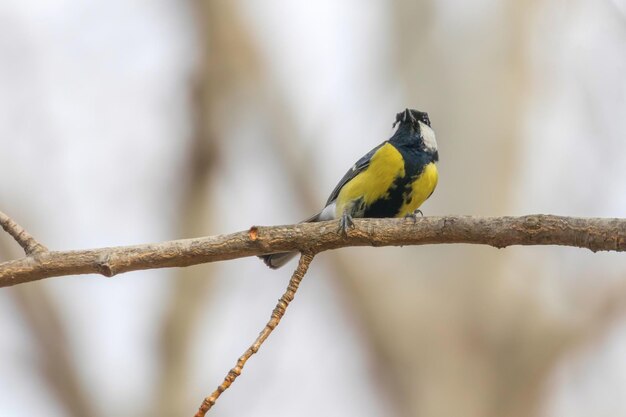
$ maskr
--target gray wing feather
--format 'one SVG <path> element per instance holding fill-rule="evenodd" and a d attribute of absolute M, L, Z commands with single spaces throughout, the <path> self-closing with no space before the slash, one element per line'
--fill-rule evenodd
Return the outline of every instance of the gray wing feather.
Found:
<path fill-rule="evenodd" d="M 379 145 L 370 151 L 356 162 L 346 173 L 339 182 L 331 193 L 326 203 L 326 207 L 333 202 L 337 198 L 340 191 L 345 184 L 346 184 L 360 173 L 364 171 L 370 164 L 371 159 L 378 149 L 382 147 L 386 142 L 384 142 Z"/>

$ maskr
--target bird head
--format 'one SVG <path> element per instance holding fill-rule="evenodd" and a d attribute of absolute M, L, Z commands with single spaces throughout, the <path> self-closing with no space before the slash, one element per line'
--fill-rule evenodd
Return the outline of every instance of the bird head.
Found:
<path fill-rule="evenodd" d="M 400 142 L 412 145 L 418 145 L 421 150 L 437 155 L 437 144 L 435 134 L 431 127 L 428 113 L 406 108 L 403 112 L 397 113 L 393 127 L 399 124 L 399 127 L 391 139 Z"/>

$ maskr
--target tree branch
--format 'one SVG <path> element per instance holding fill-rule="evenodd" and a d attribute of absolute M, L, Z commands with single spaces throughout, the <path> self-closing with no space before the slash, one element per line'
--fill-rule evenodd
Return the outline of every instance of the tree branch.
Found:
<path fill-rule="evenodd" d="M 462 216 L 426 217 L 415 220 L 409 219 L 354 219 L 355 228 L 350 230 L 347 237 L 338 232 L 338 222 L 305 223 L 287 226 L 253 227 L 249 230 L 232 234 L 171 241 L 155 244 L 61 252 L 36 252 L 31 256 L 17 260 L 0 263 L 0 288 L 50 277 L 94 273 L 109 277 L 129 271 L 170 267 L 179 267 L 285 251 L 309 252 L 315 254 L 326 250 L 352 246 L 393 246 L 460 243 L 489 245 L 498 248 L 514 245 L 556 245 L 586 248 L 595 251 L 626 251 L 626 219 L 581 218 L 546 215 L 531 215 L 519 217 L 482 217 Z"/>
<path fill-rule="evenodd" d="M 229 388 L 234 381 L 241 373 L 246 363 L 251 356 L 256 353 L 275 328 L 277 327 L 290 303 L 294 298 L 299 286 L 315 254 L 309 253 L 302 253 L 298 265 L 291 278 L 285 292 L 278 302 L 268 322 L 255 341 L 238 360 L 235 367 L 229 371 L 224 380 L 210 396 L 205 398 L 194 417 L 204 417 L 224 391 Z"/>
<path fill-rule="evenodd" d="M 12 236 L 15 240 L 23 249 L 27 255 L 31 255 L 35 253 L 44 252 L 49 250 L 38 242 L 23 228 L 11 219 L 9 216 L 2 212 L 0 212 L 0 225 L 6 232 Z"/>

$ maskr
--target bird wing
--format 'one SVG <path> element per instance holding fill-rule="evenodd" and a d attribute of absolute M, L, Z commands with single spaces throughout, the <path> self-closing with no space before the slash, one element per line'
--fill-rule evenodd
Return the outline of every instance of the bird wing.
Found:
<path fill-rule="evenodd" d="M 339 182 L 331 193 L 326 203 L 326 207 L 327 206 L 337 199 L 339 193 L 343 186 L 346 184 L 360 173 L 367 169 L 370 164 L 371 159 L 374 154 L 387 142 L 384 142 L 379 145 L 370 151 L 356 162 L 346 173 Z"/>

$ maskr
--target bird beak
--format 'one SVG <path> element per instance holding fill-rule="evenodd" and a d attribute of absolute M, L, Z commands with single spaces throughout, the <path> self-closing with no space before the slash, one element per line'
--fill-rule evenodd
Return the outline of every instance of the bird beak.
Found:
<path fill-rule="evenodd" d="M 414 119 L 409 109 L 405 109 L 403 116 L 403 122 L 407 122 L 413 119 Z"/>
<path fill-rule="evenodd" d="M 394 127 L 399 123 L 411 123 L 411 125 L 415 125 L 416 124 L 416 120 L 415 116 L 411 113 L 411 110 L 407 108 L 406 110 L 397 114 L 396 119 L 392 126 L 392 127 L 396 128 Z"/>

